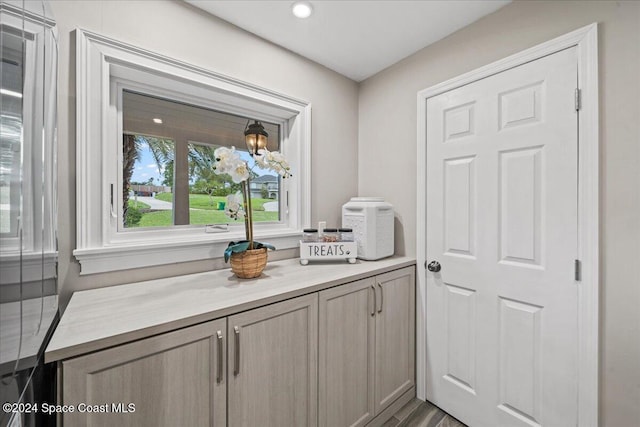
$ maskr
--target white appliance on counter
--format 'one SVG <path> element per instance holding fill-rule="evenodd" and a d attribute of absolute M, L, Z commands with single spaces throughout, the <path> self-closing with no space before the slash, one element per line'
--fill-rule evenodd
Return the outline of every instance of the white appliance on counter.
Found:
<path fill-rule="evenodd" d="M 358 258 L 366 260 L 376 260 L 394 255 L 394 213 L 393 206 L 380 197 L 354 197 L 342 207 L 342 227 L 353 229 L 354 238 L 358 245 Z"/>

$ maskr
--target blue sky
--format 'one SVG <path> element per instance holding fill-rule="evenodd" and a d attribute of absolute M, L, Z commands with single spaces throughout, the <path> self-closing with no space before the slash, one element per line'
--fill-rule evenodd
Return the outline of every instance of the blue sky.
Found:
<path fill-rule="evenodd" d="M 154 179 L 154 184 L 159 185 L 164 178 L 157 166 L 149 148 L 148 145 L 144 143 L 140 145 L 140 155 L 134 166 L 134 171 L 132 177 L 132 181 L 137 182 L 147 182 L 152 176 Z"/>

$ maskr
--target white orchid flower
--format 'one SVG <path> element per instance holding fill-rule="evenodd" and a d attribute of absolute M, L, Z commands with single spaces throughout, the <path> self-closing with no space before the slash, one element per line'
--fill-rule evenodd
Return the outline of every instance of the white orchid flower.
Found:
<path fill-rule="evenodd" d="M 268 169 L 277 173 L 284 178 L 290 177 L 290 167 L 287 161 L 284 156 L 280 153 L 276 151 L 272 152 L 266 149 L 260 149 L 257 154 L 254 158 L 259 166 L 264 169 Z"/>
<path fill-rule="evenodd" d="M 231 171 L 237 168 L 238 164 L 242 161 L 239 155 L 235 150 L 235 147 L 228 148 L 226 147 L 218 147 L 214 152 L 215 159 L 216 163 L 214 165 L 214 172 L 219 175 L 222 174 L 227 174 Z"/>
<path fill-rule="evenodd" d="M 240 220 L 244 219 L 245 215 L 243 204 L 242 196 L 239 194 L 231 194 L 227 196 L 227 202 L 225 208 L 225 214 L 232 219 L 236 220 L 240 219 Z"/>
<path fill-rule="evenodd" d="M 218 148 L 214 151 L 214 155 L 216 159 L 216 161 L 224 161 L 230 157 L 235 154 L 235 147 L 233 147 L 229 148 L 223 146 Z"/>
<path fill-rule="evenodd" d="M 227 172 L 231 177 L 234 183 L 240 183 L 247 180 L 250 175 L 247 165 L 244 161 L 240 160 L 232 166 L 232 169 Z"/>
<path fill-rule="evenodd" d="M 275 172 L 284 178 L 291 177 L 290 167 L 285 157 L 278 151 L 271 152 L 266 149 L 261 149 L 253 155 L 254 164 L 251 168 L 241 157 L 234 147 L 219 147 L 214 150 L 215 161 L 213 167 L 215 174 L 220 175 L 224 174 L 229 175 L 233 182 L 241 185 L 243 192 L 248 198 L 246 212 L 242 195 L 236 194 L 227 195 L 227 201 L 224 211 L 227 216 L 234 220 L 245 220 L 245 230 L 247 239 L 250 243 L 249 247 L 253 247 L 253 226 L 252 213 L 250 208 L 251 200 L 251 190 L 249 182 L 253 167 L 257 167 Z M 225 251 L 225 260 L 228 255 Z M 266 247 L 268 245 L 260 244 Z"/>
<path fill-rule="evenodd" d="M 242 196 L 239 192 L 234 194 L 229 194 L 227 197 L 227 205 L 230 206 L 242 206 L 243 201 Z"/>
<path fill-rule="evenodd" d="M 268 150 L 264 149 L 259 149 L 258 151 L 253 157 L 257 165 L 264 169 L 269 167 L 268 166 L 268 165 L 265 158 L 267 153 L 268 153 Z"/>

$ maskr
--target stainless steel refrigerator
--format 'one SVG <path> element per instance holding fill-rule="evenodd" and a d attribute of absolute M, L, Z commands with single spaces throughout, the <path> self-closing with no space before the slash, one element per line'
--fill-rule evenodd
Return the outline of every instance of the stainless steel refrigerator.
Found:
<path fill-rule="evenodd" d="M 42 415 L 41 404 L 55 402 L 55 369 L 43 363 L 43 354 L 48 338 L 58 319 L 56 221 L 56 132 L 57 43 L 55 23 L 47 1 L 0 0 L 1 83 L 0 88 L 0 399 L 2 406 L 0 413 L 0 426 L 39 426 L 54 425 L 55 417 Z"/>

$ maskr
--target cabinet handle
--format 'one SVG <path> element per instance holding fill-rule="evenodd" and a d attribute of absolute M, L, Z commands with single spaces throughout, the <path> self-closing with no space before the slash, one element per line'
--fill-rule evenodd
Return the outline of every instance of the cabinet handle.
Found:
<path fill-rule="evenodd" d="M 238 375 L 240 371 L 240 331 L 238 326 L 235 326 L 234 329 L 235 348 L 234 355 L 234 376 Z"/>
<path fill-rule="evenodd" d="M 379 287 L 380 291 L 380 308 L 378 309 L 378 313 L 381 313 L 383 308 L 384 297 L 383 296 L 383 289 L 380 283 L 378 281 L 377 286 Z"/>
<path fill-rule="evenodd" d="M 372 310 L 370 314 L 371 316 L 375 316 L 376 309 L 377 305 L 376 296 L 376 290 L 373 284 L 371 287 L 370 287 L 373 292 L 373 306 Z"/>
<path fill-rule="evenodd" d="M 223 379 L 223 335 L 221 331 L 217 331 L 217 371 L 216 382 L 221 383 Z"/>

